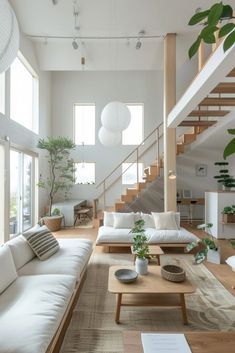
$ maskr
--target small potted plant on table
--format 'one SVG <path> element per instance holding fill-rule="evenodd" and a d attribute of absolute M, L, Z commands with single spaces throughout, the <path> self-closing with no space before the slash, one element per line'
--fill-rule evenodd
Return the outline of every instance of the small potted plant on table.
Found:
<path fill-rule="evenodd" d="M 135 226 L 131 229 L 130 233 L 134 233 L 133 242 L 133 251 L 136 255 L 136 263 L 135 261 L 136 272 L 141 275 L 144 275 L 148 273 L 148 267 L 149 247 L 148 242 L 149 238 L 145 233 L 144 224 L 144 220 L 139 220 L 135 222 Z"/>
<path fill-rule="evenodd" d="M 224 208 L 222 212 L 223 217 L 222 219 L 223 223 L 235 223 L 235 205 L 231 205 L 233 206 L 228 206 L 224 207 Z"/>

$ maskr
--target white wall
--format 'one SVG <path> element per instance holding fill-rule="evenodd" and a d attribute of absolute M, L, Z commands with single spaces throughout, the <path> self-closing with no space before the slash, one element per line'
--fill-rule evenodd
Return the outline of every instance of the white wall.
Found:
<path fill-rule="evenodd" d="M 135 146 L 119 146 L 111 148 L 104 147 L 98 140 L 98 131 L 101 125 L 100 118 L 101 112 L 105 105 L 111 101 L 116 100 L 128 103 L 144 103 L 144 135 L 149 134 L 162 120 L 162 107 L 163 103 L 162 94 L 163 89 L 162 76 L 162 72 L 154 71 L 104 72 L 53 72 L 52 77 L 52 134 L 67 136 L 73 138 L 73 103 L 95 103 L 96 107 L 96 146 L 78 146 L 74 155 L 75 160 L 79 161 L 96 162 L 96 185 L 112 171 L 112 170 Z M 91 200 L 98 196 L 102 189 L 97 191 L 95 186 L 82 185 L 76 185 L 72 193 L 73 197 L 83 198 Z M 108 204 L 112 204 L 115 198 L 120 197 L 120 189 L 121 185 L 119 183 L 108 197 Z"/>

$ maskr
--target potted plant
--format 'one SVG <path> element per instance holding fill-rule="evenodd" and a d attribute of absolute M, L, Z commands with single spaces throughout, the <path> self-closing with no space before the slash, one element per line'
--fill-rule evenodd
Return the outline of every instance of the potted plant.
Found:
<path fill-rule="evenodd" d="M 218 247 L 212 238 L 211 229 L 213 225 L 212 223 L 206 223 L 197 226 L 197 229 L 203 230 L 210 235 L 209 239 L 208 237 L 203 238 L 198 241 L 192 242 L 191 243 L 187 245 L 186 250 L 187 251 L 189 252 L 197 247 L 199 247 L 199 251 L 194 255 L 196 264 L 200 264 L 202 262 L 207 258 L 207 261 L 213 263 L 220 264 L 220 252 Z"/>
<path fill-rule="evenodd" d="M 148 265 L 149 249 L 148 242 L 149 238 L 145 233 L 144 224 L 145 224 L 144 220 L 138 220 L 137 222 L 136 220 L 134 227 L 130 230 L 132 231 L 129 232 L 134 234 L 133 241 L 133 251 L 136 255 L 136 263 L 135 261 L 136 272 L 141 275 L 143 275 L 147 274 L 148 270 Z"/>
<path fill-rule="evenodd" d="M 214 177 L 221 186 L 222 184 L 222 189 L 225 190 L 229 190 L 233 187 L 235 187 L 235 181 L 233 177 L 231 176 L 230 176 L 228 167 L 229 163 L 227 162 L 215 162 L 214 165 L 216 166 L 220 166 L 222 169 L 219 170 L 219 175 L 214 176 Z"/>
<path fill-rule="evenodd" d="M 223 223 L 235 223 L 235 205 L 231 205 L 233 206 L 228 206 L 224 207 L 223 211 L 222 212 L 223 217 L 222 219 Z"/>
<path fill-rule="evenodd" d="M 63 216 L 60 214 L 60 210 L 56 209 L 52 210 L 53 203 L 55 195 L 60 192 L 65 192 L 65 197 L 67 197 L 69 191 L 74 184 L 74 161 L 70 157 L 70 153 L 75 147 L 75 145 L 71 139 L 64 137 L 49 137 L 46 139 L 39 139 L 37 146 L 39 148 L 47 151 L 48 155 L 47 155 L 49 167 L 49 177 L 43 178 L 41 174 L 39 181 L 38 186 L 47 190 L 49 199 L 49 206 L 48 215 L 44 218 L 44 222 L 50 230 L 54 231 L 60 229 Z"/>

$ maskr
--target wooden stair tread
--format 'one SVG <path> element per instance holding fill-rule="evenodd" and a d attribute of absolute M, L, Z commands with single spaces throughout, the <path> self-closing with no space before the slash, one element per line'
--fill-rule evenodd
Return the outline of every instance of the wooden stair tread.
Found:
<path fill-rule="evenodd" d="M 208 98 L 204 98 L 199 105 L 200 106 L 235 106 L 235 97 L 225 97 L 221 98 L 207 97 Z"/>
<path fill-rule="evenodd" d="M 227 115 L 230 111 L 228 110 L 194 110 L 187 116 L 192 117 L 223 117 Z"/>
<path fill-rule="evenodd" d="M 231 93 L 235 93 L 235 82 L 221 82 L 223 83 L 219 83 L 211 92 L 212 93 L 229 93 L 227 94 Z"/>
<path fill-rule="evenodd" d="M 227 76 L 228 77 L 235 77 L 235 68 L 231 70 Z"/>
<path fill-rule="evenodd" d="M 206 126 L 206 127 L 214 125 L 214 124 L 218 122 L 216 121 L 202 121 L 194 120 L 196 121 L 192 120 L 186 120 L 182 121 L 179 125 L 180 126 L 190 127 L 193 126 L 197 127 L 202 126 Z"/>

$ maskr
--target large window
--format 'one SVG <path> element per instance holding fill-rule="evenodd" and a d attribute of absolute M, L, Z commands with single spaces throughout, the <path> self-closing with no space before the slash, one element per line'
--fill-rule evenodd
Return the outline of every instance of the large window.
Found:
<path fill-rule="evenodd" d="M 122 133 L 122 144 L 125 145 L 138 145 L 142 142 L 143 138 L 143 123 L 144 109 L 144 105 L 142 104 L 127 104 L 128 107 L 131 113 L 131 121 L 127 129 L 125 129 Z"/>
<path fill-rule="evenodd" d="M 143 165 L 142 163 L 138 163 L 138 176 L 137 173 L 137 163 L 123 163 L 122 166 L 122 184 L 132 185 L 136 183 L 138 178 L 138 182 L 142 182 L 143 180 Z"/>
<path fill-rule="evenodd" d="M 74 107 L 74 140 L 76 145 L 94 145 L 95 143 L 95 105 L 93 104 L 75 104 Z"/>
<path fill-rule="evenodd" d="M 11 150 L 10 153 L 10 225 L 10 235 L 12 236 L 17 235 L 28 229 L 32 227 L 33 223 L 34 215 L 34 211 L 33 207 L 34 203 L 34 157 L 19 151 L 15 150 Z"/>
<path fill-rule="evenodd" d="M 5 153 L 4 146 L 1 142 L 0 145 L 0 196 L 1 194 L 0 201 L 0 243 L 1 245 L 4 241 L 4 235 L 5 207 L 5 200 L 4 196 L 5 192 L 4 188 L 5 186 Z"/>
<path fill-rule="evenodd" d="M 1 73 L 0 76 L 0 113 L 5 114 L 5 73 Z"/>
<path fill-rule="evenodd" d="M 94 184 L 95 182 L 95 163 L 88 163 L 82 162 L 80 163 L 76 163 L 75 166 L 76 170 L 75 175 L 75 183 L 78 184 Z"/>
<path fill-rule="evenodd" d="M 11 118 L 28 129 L 37 133 L 38 131 L 38 79 L 32 68 L 23 59 L 16 58 L 11 66 L 10 71 L 10 114 Z"/>

